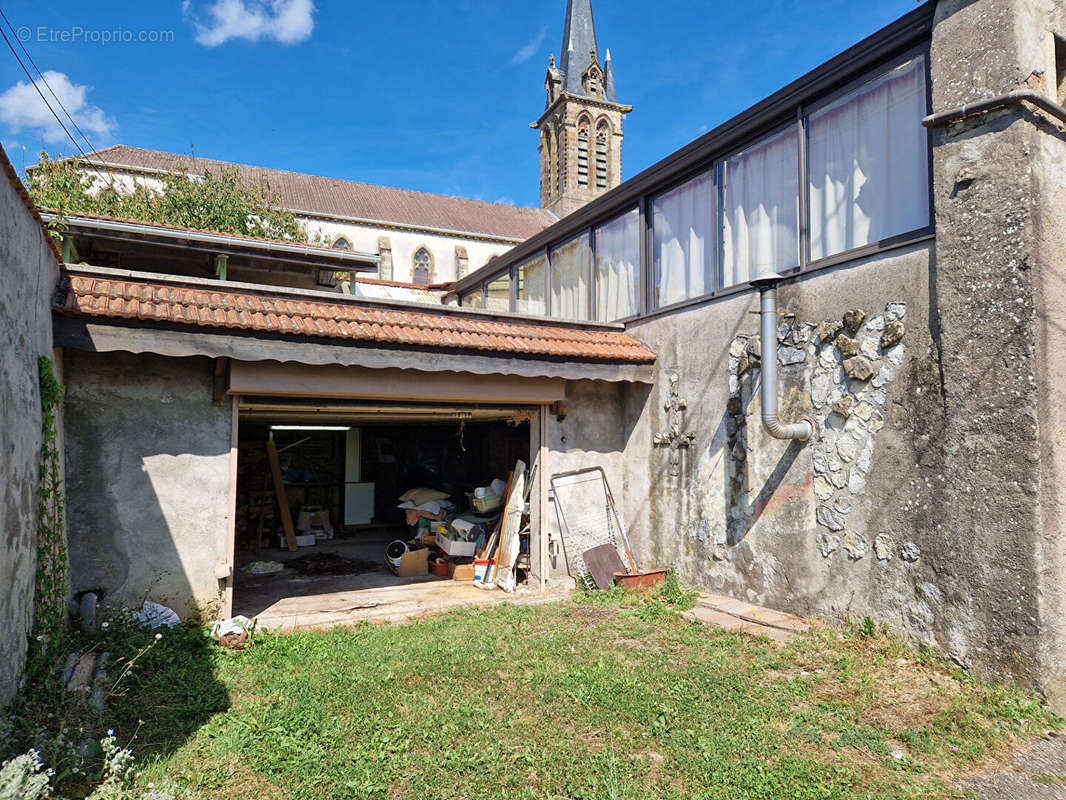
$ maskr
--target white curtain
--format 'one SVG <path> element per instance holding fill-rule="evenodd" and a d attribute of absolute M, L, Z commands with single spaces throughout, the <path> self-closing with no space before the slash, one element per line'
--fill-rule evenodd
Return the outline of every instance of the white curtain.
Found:
<path fill-rule="evenodd" d="M 656 305 L 661 307 L 708 293 L 713 290 L 714 238 L 714 174 L 712 169 L 652 201 L 653 244 Z"/>
<path fill-rule="evenodd" d="M 722 286 L 726 287 L 746 282 L 764 273 L 788 268 L 798 265 L 798 137 L 794 128 L 760 141 L 721 164 L 722 184 Z"/>
<path fill-rule="evenodd" d="M 601 321 L 614 321 L 635 315 L 639 310 L 638 300 L 640 259 L 639 212 L 635 209 L 595 230 L 595 240 L 597 276 L 596 293 L 597 319 Z"/>
<path fill-rule="evenodd" d="M 510 274 L 505 274 L 487 283 L 486 288 L 486 301 L 485 308 L 488 310 L 499 311 L 510 311 Z"/>
<path fill-rule="evenodd" d="M 551 316 L 557 318 L 584 320 L 588 318 L 588 296 L 591 252 L 587 235 L 582 235 L 551 251 Z"/>
<path fill-rule="evenodd" d="M 813 261 L 928 225 L 929 219 L 928 190 L 927 135 L 920 122 L 926 111 L 924 58 L 918 56 L 809 117 L 808 133 L 808 170 L 810 178 L 810 254 Z"/>
<path fill-rule="evenodd" d="M 516 311 L 521 314 L 534 315 L 546 315 L 547 258 L 542 255 L 521 265 L 517 268 L 518 282 Z"/>

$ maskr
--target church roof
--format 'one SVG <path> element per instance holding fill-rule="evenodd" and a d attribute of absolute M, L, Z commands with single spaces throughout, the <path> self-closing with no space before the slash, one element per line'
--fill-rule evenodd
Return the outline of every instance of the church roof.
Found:
<path fill-rule="evenodd" d="M 183 170 L 200 174 L 206 169 L 216 173 L 226 168 L 235 168 L 246 183 L 268 182 L 280 195 L 282 204 L 291 211 L 351 218 L 424 229 L 435 229 L 518 240 L 524 240 L 556 221 L 556 216 L 547 210 L 468 199 L 255 166 L 139 148 L 120 144 L 88 153 L 87 160 L 100 164 L 138 170 L 172 172 Z"/>
<path fill-rule="evenodd" d="M 591 50 L 598 52 L 591 0 L 568 0 L 561 53 L 560 69 L 564 74 L 564 90 L 571 95 L 585 96 L 585 91 L 581 76 L 591 63 Z"/>

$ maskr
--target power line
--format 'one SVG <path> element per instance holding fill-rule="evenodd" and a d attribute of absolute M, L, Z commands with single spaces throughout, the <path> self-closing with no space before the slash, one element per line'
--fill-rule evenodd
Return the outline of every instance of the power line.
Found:
<path fill-rule="evenodd" d="M 80 146 L 42 92 L 34 79 L 8 38 L 2 27 L 0 27 L 0 35 L 16 59 L 34 88 L 67 136 L 82 155 L 87 157 L 85 153 Z"/>
<path fill-rule="evenodd" d="M 84 141 L 91 151 L 96 150 L 85 133 L 78 125 L 70 113 L 51 87 L 44 75 L 43 71 L 38 66 L 32 56 L 19 38 L 11 22 L 4 11 L 0 7 L 0 15 L 13 35 L 19 46 L 35 70 L 53 98 L 63 111 L 65 116 Z"/>
<path fill-rule="evenodd" d="M 88 162 L 89 157 L 64 123 L 41 90 L 38 84 L 4 32 L 0 25 L 0 35 L 16 59 L 32 85 L 71 142 L 84 159 Z M 37 73 L 40 79 L 72 125 L 76 129 L 92 152 L 96 149 L 83 131 L 77 124 L 70 113 L 48 83 L 44 75 L 22 42 L 18 39 L 18 35 L 6 14 L 0 8 L 0 15 Z M 109 171 L 103 170 L 102 174 L 107 184 L 113 192 L 118 193 L 113 177 Z"/>

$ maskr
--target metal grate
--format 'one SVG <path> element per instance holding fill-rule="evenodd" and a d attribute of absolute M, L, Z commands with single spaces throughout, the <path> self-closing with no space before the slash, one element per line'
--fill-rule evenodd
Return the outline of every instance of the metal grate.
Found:
<path fill-rule="evenodd" d="M 552 475 L 551 484 L 568 573 L 582 585 L 591 590 L 596 588 L 582 555 L 594 547 L 609 544 L 615 548 L 623 564 L 630 568 L 634 567 L 628 542 L 604 472 L 601 466 Z"/>

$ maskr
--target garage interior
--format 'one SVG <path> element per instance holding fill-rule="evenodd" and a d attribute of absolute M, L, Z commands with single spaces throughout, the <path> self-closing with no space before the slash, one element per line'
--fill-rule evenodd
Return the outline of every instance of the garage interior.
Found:
<path fill-rule="evenodd" d="M 474 587 L 473 543 L 445 541 L 438 547 L 439 533 L 472 524 L 487 534 L 498 527 L 507 492 L 492 493 L 491 486 L 505 484 L 519 460 L 530 466 L 537 451 L 533 421 L 538 413 L 536 406 L 492 405 L 254 397 L 238 399 L 237 457 L 233 613 L 256 619 L 270 629 L 334 623 L 362 618 L 405 616 L 452 606 L 498 602 L 508 594 Z M 524 525 L 515 573 L 520 586 L 529 577 L 534 543 Z M 408 553 L 390 560 L 385 551 L 394 541 L 406 542 Z M 298 548 L 288 548 L 284 516 L 288 513 Z M 278 496 L 278 476 L 284 491 L 283 503 Z"/>

